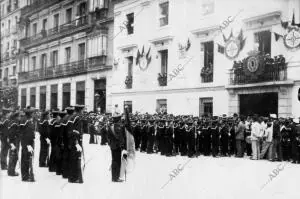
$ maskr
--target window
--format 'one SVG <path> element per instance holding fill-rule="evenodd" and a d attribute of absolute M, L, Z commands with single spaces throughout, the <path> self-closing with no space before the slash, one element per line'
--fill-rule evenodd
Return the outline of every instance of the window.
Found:
<path fill-rule="evenodd" d="M 57 66 L 58 64 L 58 51 L 56 50 L 54 51 L 52 51 L 51 56 L 51 66 Z"/>
<path fill-rule="evenodd" d="M 32 34 L 34 37 L 37 33 L 37 23 L 35 23 L 33 25 Z"/>
<path fill-rule="evenodd" d="M 126 24 L 127 34 L 129 35 L 134 33 L 134 13 L 131 13 L 126 15 L 127 19 L 127 26 Z"/>
<path fill-rule="evenodd" d="M 0 69 L 0 79 L 2 79 L 2 69 Z"/>
<path fill-rule="evenodd" d="M 127 58 L 128 62 L 128 76 L 133 76 L 133 56 L 131 56 Z"/>
<path fill-rule="evenodd" d="M 169 2 L 165 2 L 160 4 L 159 3 L 160 14 L 159 19 L 160 23 L 160 27 L 165 26 L 169 24 Z"/>
<path fill-rule="evenodd" d="M 125 112 L 125 106 L 128 106 L 128 112 L 131 113 L 132 113 L 132 101 L 124 101 L 124 114 Z"/>
<path fill-rule="evenodd" d="M 21 89 L 21 108 L 26 108 L 26 88 L 22 88 L 24 89 Z"/>
<path fill-rule="evenodd" d="M 45 110 L 46 108 L 46 86 L 41 86 L 40 89 L 40 110 Z"/>
<path fill-rule="evenodd" d="M 208 41 L 210 42 L 205 42 L 201 44 L 201 50 L 204 51 L 203 56 L 204 63 L 203 63 L 201 71 L 202 82 L 213 82 L 213 75 L 214 57 L 214 42 L 212 41 Z"/>
<path fill-rule="evenodd" d="M 10 33 L 11 29 L 10 31 L 11 27 L 11 22 L 12 21 L 8 20 L 8 30 Z"/>
<path fill-rule="evenodd" d="M 270 54 L 271 56 L 271 32 L 269 31 L 263 31 L 255 33 L 254 38 L 255 36 L 255 42 L 258 43 L 258 51 L 262 54 Z"/>
<path fill-rule="evenodd" d="M 62 106 L 63 104 L 62 108 L 64 109 L 70 106 L 70 99 L 71 85 L 70 83 L 67 83 L 63 84 L 63 89 L 62 102 Z"/>
<path fill-rule="evenodd" d="M 202 15 L 205 15 L 203 16 L 208 15 L 214 13 L 214 9 L 215 5 L 214 4 L 214 0 L 203 0 L 202 7 Z"/>
<path fill-rule="evenodd" d="M 59 14 L 55 14 L 54 17 L 54 23 L 53 27 L 56 28 L 58 28 L 59 24 Z"/>
<path fill-rule="evenodd" d="M 70 63 L 71 55 L 71 47 L 67 47 L 66 49 L 65 47 L 65 59 L 66 57 L 65 63 Z"/>
<path fill-rule="evenodd" d="M 57 94 L 58 86 L 56 85 L 51 85 L 51 110 L 56 109 L 57 109 L 57 99 L 58 95 Z"/>
<path fill-rule="evenodd" d="M 168 70 L 168 50 L 162 50 L 161 52 L 160 50 L 161 64 L 161 74 L 167 74 Z"/>
<path fill-rule="evenodd" d="M 66 23 L 71 23 L 72 17 L 72 8 L 70 8 L 66 10 Z"/>
<path fill-rule="evenodd" d="M 85 105 L 85 82 L 83 81 L 79 82 L 77 82 L 76 85 L 76 104 L 83 105 Z"/>
<path fill-rule="evenodd" d="M 47 54 L 42 54 L 41 57 L 41 68 L 46 68 L 47 66 Z"/>
<path fill-rule="evenodd" d="M 85 43 L 81 43 L 83 44 L 79 44 L 78 47 L 78 54 L 79 60 L 84 60 L 85 58 Z"/>
<path fill-rule="evenodd" d="M 36 68 L 36 56 L 34 56 L 30 59 L 32 59 L 32 70 L 35 70 Z"/>
<path fill-rule="evenodd" d="M 47 28 L 47 19 L 43 19 L 43 21 L 42 30 L 46 30 Z"/>
<path fill-rule="evenodd" d="M 32 107 L 36 107 L 35 103 L 36 105 L 36 88 L 34 87 L 32 88 L 30 88 L 30 106 Z"/>
<path fill-rule="evenodd" d="M 156 104 L 156 111 L 157 113 L 161 113 L 163 114 L 167 113 L 167 99 L 157 99 Z"/>
<path fill-rule="evenodd" d="M 213 114 L 213 98 L 200 98 L 200 111 L 199 109 L 200 116 L 212 116 Z"/>
<path fill-rule="evenodd" d="M 16 74 L 16 66 L 13 66 L 13 74 L 11 75 L 15 76 Z"/>

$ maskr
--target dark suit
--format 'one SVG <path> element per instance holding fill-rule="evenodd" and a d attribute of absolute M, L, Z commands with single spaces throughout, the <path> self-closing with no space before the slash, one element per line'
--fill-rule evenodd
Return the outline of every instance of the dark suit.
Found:
<path fill-rule="evenodd" d="M 9 175 L 14 175 L 16 174 L 15 169 L 18 159 L 19 150 L 20 142 L 20 138 L 19 123 L 16 121 L 12 121 L 10 124 L 10 126 L 8 132 L 9 144 L 11 145 L 12 143 L 15 147 L 15 149 L 14 150 L 10 149 L 9 154 L 8 174 Z"/>
<path fill-rule="evenodd" d="M 8 120 L 4 120 L 0 128 L 1 133 L 0 137 L 1 141 L 1 155 L 0 153 L 1 168 L 2 170 L 6 170 L 7 168 L 7 161 L 8 153 L 10 146 L 9 148 L 8 137 L 8 128 L 9 122 Z"/>

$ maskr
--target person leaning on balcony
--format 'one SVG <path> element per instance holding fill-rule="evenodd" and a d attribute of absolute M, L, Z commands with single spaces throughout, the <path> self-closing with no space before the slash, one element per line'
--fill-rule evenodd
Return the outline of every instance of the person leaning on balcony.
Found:
<path fill-rule="evenodd" d="M 237 157 L 243 157 L 244 155 L 245 138 L 245 130 L 246 132 L 245 120 L 244 116 L 240 116 L 239 122 L 236 130 L 236 145 L 237 153 Z"/>
<path fill-rule="evenodd" d="M 259 157 L 260 152 L 259 147 L 260 131 L 261 129 L 260 124 L 259 124 L 257 115 L 256 114 L 253 118 L 253 123 L 251 127 L 251 137 L 252 153 L 252 160 L 257 160 Z"/>
<path fill-rule="evenodd" d="M 272 145 L 273 131 L 273 127 L 271 122 L 268 122 L 267 125 L 267 127 L 263 136 L 264 142 L 263 140 L 262 150 L 260 155 L 260 159 L 263 159 L 266 153 L 268 152 L 268 154 L 267 158 L 270 160 L 272 160 Z"/>

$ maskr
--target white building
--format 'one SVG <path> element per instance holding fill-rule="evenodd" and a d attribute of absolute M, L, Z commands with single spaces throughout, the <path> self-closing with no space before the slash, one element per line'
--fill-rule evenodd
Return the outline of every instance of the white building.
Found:
<path fill-rule="evenodd" d="M 300 53 L 299 38 L 293 44 L 286 39 L 292 36 L 292 27 L 294 27 L 294 34 L 299 35 L 299 29 L 291 25 L 293 13 L 295 23 L 300 23 L 300 0 L 269 0 L 265 1 L 211 0 L 125 0 L 115 5 L 114 35 L 114 58 L 112 92 L 112 104 L 118 104 L 120 108 L 125 104 L 129 104 L 134 111 L 154 113 L 162 107 L 167 107 L 168 113 L 201 115 L 205 113 L 215 115 L 225 114 L 230 115 L 234 113 L 247 114 L 256 113 L 264 115 L 275 113 L 281 116 L 300 116 L 300 102 L 298 98 L 298 90 L 300 86 Z M 260 60 L 263 54 L 269 54 L 273 58 L 281 54 L 288 63 L 287 67 L 274 60 L 267 64 Z M 247 57 L 247 62 L 239 69 L 232 71 L 234 61 L 242 60 Z M 288 28 L 280 22 L 288 22 Z M 247 54 L 252 51 L 252 57 Z M 230 38 L 231 29 L 233 33 Z M 159 72 L 161 76 L 158 81 Z M 284 44 L 285 40 L 289 44 Z"/>

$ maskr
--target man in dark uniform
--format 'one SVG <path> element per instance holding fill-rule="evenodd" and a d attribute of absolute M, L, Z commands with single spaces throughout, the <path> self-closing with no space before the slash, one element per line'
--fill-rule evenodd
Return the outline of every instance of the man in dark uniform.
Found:
<path fill-rule="evenodd" d="M 155 138 L 154 136 L 155 132 L 154 121 L 153 119 L 150 119 L 149 122 L 147 129 L 147 142 L 148 140 L 147 145 L 147 152 L 148 154 L 152 154 L 153 153 L 154 143 Z"/>
<path fill-rule="evenodd" d="M 52 111 L 52 117 L 54 117 L 50 120 L 49 125 L 50 138 L 51 146 L 51 151 L 49 163 L 49 171 L 52 172 L 56 172 L 56 158 L 57 152 L 56 154 L 57 148 L 57 139 L 58 135 L 57 128 L 55 127 L 57 124 L 57 117 L 59 112 L 57 111 Z"/>
<path fill-rule="evenodd" d="M 227 156 L 228 154 L 228 149 L 229 145 L 228 147 L 229 139 L 229 131 L 227 121 L 222 121 L 221 128 L 220 132 L 221 136 L 220 140 L 221 144 L 221 155 L 223 156 Z"/>
<path fill-rule="evenodd" d="M 17 113 L 13 113 L 10 119 L 10 122 L 8 130 L 8 136 L 10 147 L 9 154 L 8 173 L 9 176 L 17 176 L 19 175 L 15 170 L 18 159 L 19 149 L 20 143 L 19 118 L 19 112 L 15 112 Z"/>
<path fill-rule="evenodd" d="M 49 159 L 49 149 L 50 145 L 49 128 L 49 113 L 50 112 L 46 111 L 42 113 L 40 122 L 39 126 L 40 140 L 40 148 L 39 163 L 39 167 L 48 167 Z"/>
<path fill-rule="evenodd" d="M 215 117 L 212 122 L 211 132 L 212 136 L 212 153 L 213 157 L 217 157 L 219 152 L 219 134 L 218 121 Z"/>
<path fill-rule="evenodd" d="M 67 107 L 66 109 L 67 113 L 62 120 L 62 122 L 63 130 L 62 128 L 63 134 L 63 142 L 62 167 L 62 177 L 64 178 L 68 178 L 69 174 L 70 164 L 70 149 L 68 137 L 69 133 L 73 132 L 72 131 L 72 123 L 70 120 L 74 112 L 74 107 Z"/>
<path fill-rule="evenodd" d="M 204 125 L 202 129 L 203 135 L 203 145 L 204 155 L 206 156 L 210 155 L 211 149 L 211 126 L 210 128 L 209 123 L 206 119 L 206 121 L 204 121 Z"/>
<path fill-rule="evenodd" d="M 82 118 L 82 113 L 84 106 L 85 105 L 75 105 L 75 112 L 72 118 L 70 119 L 73 119 L 73 129 L 69 138 L 69 142 L 71 147 L 70 152 L 70 171 L 69 175 L 68 182 L 73 183 L 83 183 L 83 174 L 81 160 L 84 159 L 84 154 L 82 142 L 83 138 L 83 129 Z"/>
<path fill-rule="evenodd" d="M 1 145 L 1 155 L 0 153 L 1 168 L 2 170 L 6 170 L 7 168 L 7 161 L 9 148 L 10 148 L 8 140 L 8 136 L 9 118 L 10 116 L 12 111 L 11 109 L 3 108 L 2 111 L 3 111 L 4 119 L 2 123 L 0 124 L 1 126 L 1 130 L 0 128 L 1 134 L 0 133 Z"/>
<path fill-rule="evenodd" d="M 111 150 L 112 160 L 111 166 L 112 180 L 114 182 L 121 182 L 124 180 L 119 179 L 120 175 L 121 159 L 122 150 L 126 150 L 126 146 L 125 127 L 121 122 L 121 115 L 115 114 L 117 115 L 113 115 L 113 123 L 110 127 L 109 125 L 108 134 L 108 142 Z"/>
<path fill-rule="evenodd" d="M 62 119 L 66 114 L 66 112 L 60 111 L 57 116 L 56 124 L 54 128 L 55 128 L 55 132 L 57 133 L 57 138 L 55 142 L 56 142 L 55 147 L 56 145 L 56 165 L 55 169 L 56 171 L 56 175 L 61 175 L 62 173 L 63 154 L 63 147 L 64 149 L 63 140 L 63 136 L 65 128 L 64 127 Z"/>
<path fill-rule="evenodd" d="M 28 108 L 24 110 L 25 114 L 25 118 L 21 121 L 20 125 L 21 137 L 21 144 L 22 148 L 21 157 L 21 171 L 22 181 L 26 181 L 33 182 L 35 181 L 33 171 L 33 163 L 34 151 L 34 147 L 35 131 L 34 133 L 35 128 L 34 124 L 32 120 L 32 116 L 33 110 L 29 108 Z"/>
<path fill-rule="evenodd" d="M 147 132 L 147 127 L 146 120 L 142 119 L 141 122 L 142 122 L 141 127 L 141 150 L 139 151 L 144 152 L 146 152 L 147 148 L 147 143 L 148 139 Z"/>
<path fill-rule="evenodd" d="M 139 150 L 140 149 L 141 133 L 139 120 L 134 120 L 132 126 L 134 137 L 135 142 L 135 146 L 136 150 Z"/>
<path fill-rule="evenodd" d="M 179 120 L 175 120 L 174 123 L 173 130 L 174 128 L 174 151 L 177 156 L 179 154 L 180 144 L 180 129 L 179 129 L 180 127 L 178 123 L 179 123 Z"/>

